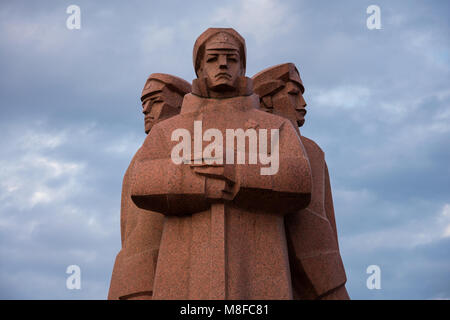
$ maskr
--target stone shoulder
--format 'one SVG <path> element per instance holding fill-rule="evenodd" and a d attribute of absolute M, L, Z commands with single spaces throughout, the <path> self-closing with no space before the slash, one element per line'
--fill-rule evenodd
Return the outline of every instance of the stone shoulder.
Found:
<path fill-rule="evenodd" d="M 142 149 L 142 147 L 140 147 L 134 155 L 131 161 L 130 162 L 129 166 L 128 166 L 124 175 L 124 178 L 129 176 L 130 175 L 130 171 L 131 171 L 137 158 L 139 154 Z"/>
<path fill-rule="evenodd" d="M 308 155 L 315 154 L 313 155 L 318 155 L 322 158 L 324 159 L 325 158 L 325 154 L 324 152 L 317 143 L 313 140 L 304 136 L 301 136 L 301 140 L 308 154 Z"/>
<path fill-rule="evenodd" d="M 278 115 L 273 114 L 254 108 L 256 109 L 252 109 L 248 112 L 250 112 L 255 121 L 268 122 L 272 124 L 272 126 L 276 127 L 280 127 L 284 125 L 289 125 L 293 127 L 290 121 L 287 119 Z"/>

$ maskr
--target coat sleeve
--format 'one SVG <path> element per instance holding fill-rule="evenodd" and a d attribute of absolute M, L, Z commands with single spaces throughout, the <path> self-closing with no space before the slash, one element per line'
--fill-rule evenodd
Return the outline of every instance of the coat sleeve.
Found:
<path fill-rule="evenodd" d="M 336 269 L 334 279 L 336 279 L 336 284 L 340 283 L 340 285 L 337 285 L 335 289 L 321 296 L 321 299 L 326 300 L 336 300 L 334 299 L 343 300 L 351 299 L 350 298 L 346 289 L 345 285 L 347 280 L 345 271 L 339 249 L 339 245 L 335 215 L 332 194 L 329 174 L 327 165 L 324 160 L 324 181 L 325 179 L 324 202 L 325 212 L 328 219 L 331 227 L 333 231 L 334 236 L 336 240 L 337 254 L 336 260 L 339 267 Z"/>
<path fill-rule="evenodd" d="M 312 171 L 314 189 L 311 202 L 307 208 L 286 216 L 285 221 L 289 258 L 295 299 L 342 299 L 347 298 L 345 288 L 346 277 L 337 242 L 337 237 L 330 183 L 323 152 L 312 140 L 302 137 L 309 158 Z"/>
<path fill-rule="evenodd" d="M 120 219 L 121 235 L 121 242 L 123 247 L 126 240 L 126 233 L 127 227 L 130 223 L 128 217 L 128 213 L 130 205 L 131 200 L 130 195 L 130 175 L 136 158 L 139 152 L 139 150 L 133 157 L 130 164 L 127 169 L 124 176 L 122 184 L 121 201 Z"/>
<path fill-rule="evenodd" d="M 206 199 L 205 194 L 205 178 L 194 173 L 190 166 L 185 164 L 175 164 L 170 157 L 171 152 L 161 128 L 157 125 L 152 129 L 144 142 L 141 152 L 137 158 L 133 169 L 131 187 L 131 197 L 134 203 L 140 208 L 157 212 L 167 215 L 184 215 L 206 210 L 210 207 Z"/>
<path fill-rule="evenodd" d="M 336 238 L 336 241 L 338 244 L 337 229 L 335 218 L 334 208 L 332 194 L 330 182 L 329 174 L 326 162 L 325 163 L 325 173 L 324 171 L 325 179 L 325 209 L 326 215 L 334 232 L 334 234 Z"/>
<path fill-rule="evenodd" d="M 122 247 L 116 258 L 110 284 L 108 299 L 151 299 L 152 297 L 154 276 L 163 224 L 163 216 L 160 214 L 139 209 L 134 204 L 130 196 L 130 175 L 138 152 L 131 162 L 124 176 L 122 188 L 121 213 L 121 233 Z"/>
<path fill-rule="evenodd" d="M 128 177 L 127 173 L 129 172 L 129 168 L 128 168 L 124 176 L 122 187 L 121 200 L 120 221 L 121 238 L 121 242 L 122 248 L 123 248 L 125 240 L 127 220 L 127 217 L 125 208 L 126 204 L 127 196 L 125 192 L 125 184 Z"/>
<path fill-rule="evenodd" d="M 253 206 L 259 206 L 273 212 L 279 212 L 284 214 L 304 208 L 309 204 L 311 197 L 312 181 L 310 164 L 304 148 L 300 139 L 291 123 L 286 120 L 281 123 L 279 131 L 278 171 L 275 173 L 267 175 L 262 175 L 261 168 L 267 168 L 268 165 L 255 164 L 247 165 L 239 165 L 240 190 L 238 196 L 238 200 Z"/>

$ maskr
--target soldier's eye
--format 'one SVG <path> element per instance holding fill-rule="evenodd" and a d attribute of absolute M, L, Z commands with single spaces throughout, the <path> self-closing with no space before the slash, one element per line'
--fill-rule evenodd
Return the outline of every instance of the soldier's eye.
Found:
<path fill-rule="evenodd" d="M 209 55 L 208 54 L 207 59 L 206 61 L 208 62 L 212 62 L 216 60 L 217 60 L 217 55 Z"/>

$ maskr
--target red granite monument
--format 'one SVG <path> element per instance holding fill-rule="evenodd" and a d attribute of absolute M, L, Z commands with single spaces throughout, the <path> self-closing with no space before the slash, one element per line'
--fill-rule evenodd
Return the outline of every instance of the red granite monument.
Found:
<path fill-rule="evenodd" d="M 345 273 L 339 253 L 329 179 L 322 151 L 313 141 L 301 136 L 297 125 L 303 125 L 306 105 L 302 97 L 304 89 L 298 72 L 293 64 L 280 65 L 261 72 L 252 79 L 245 76 L 246 60 L 245 40 L 234 30 L 227 28 L 210 28 L 200 35 L 194 46 L 193 63 L 197 78 L 193 81 L 191 92 L 185 95 L 179 113 L 172 110 L 157 113 L 166 116 L 145 129 L 149 133 L 127 171 L 123 185 L 121 221 L 122 235 L 122 249 L 116 258 L 109 295 L 111 299 L 348 299 L 345 287 Z M 167 95 L 164 101 L 179 101 L 174 91 L 180 96 L 191 89 L 177 78 L 177 85 L 166 85 L 167 89 L 183 87 L 182 90 L 159 90 Z"/>

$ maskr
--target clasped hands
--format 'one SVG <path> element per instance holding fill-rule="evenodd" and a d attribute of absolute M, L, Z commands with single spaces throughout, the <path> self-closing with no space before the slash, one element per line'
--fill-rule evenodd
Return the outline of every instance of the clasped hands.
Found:
<path fill-rule="evenodd" d="M 239 181 L 237 171 L 237 166 L 234 164 L 223 164 L 211 163 L 213 164 L 205 163 L 205 158 L 201 158 L 201 163 L 196 164 L 198 161 L 192 161 L 190 165 L 191 169 L 197 174 L 206 177 L 205 188 L 206 198 L 213 200 L 226 200 L 230 201 L 234 199 L 239 190 Z"/>

